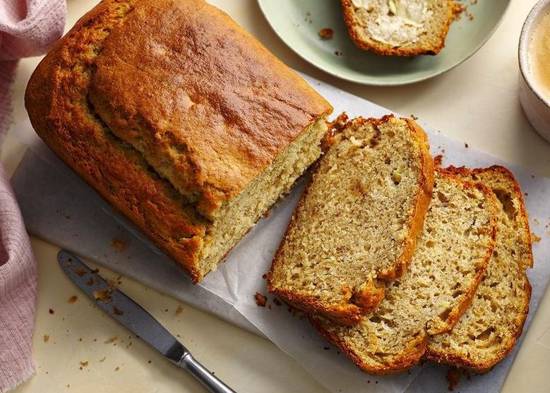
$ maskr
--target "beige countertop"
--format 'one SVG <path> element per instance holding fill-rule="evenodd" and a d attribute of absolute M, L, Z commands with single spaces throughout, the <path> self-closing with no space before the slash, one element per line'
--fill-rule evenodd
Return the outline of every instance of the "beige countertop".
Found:
<path fill-rule="evenodd" d="M 513 0 L 502 24 L 488 43 L 472 58 L 451 72 L 431 80 L 410 86 L 389 88 L 365 87 L 333 78 L 305 62 L 284 45 L 272 31 L 263 17 L 255 0 L 211 0 L 257 37 L 289 66 L 403 114 L 414 114 L 444 133 L 505 160 L 522 165 L 541 175 L 550 176 L 550 145 L 537 135 L 529 125 L 521 111 L 517 96 L 518 67 L 517 60 L 517 44 L 521 26 L 535 0 Z M 39 264 L 39 290 L 33 353 L 37 364 L 37 375 L 17 389 L 17 393 L 54 393 L 75 391 L 84 393 L 197 392 L 202 391 L 198 384 L 185 373 L 171 365 L 97 309 L 62 274 L 56 262 L 57 247 L 35 238 L 31 241 Z M 170 330 L 179 336 L 201 361 L 239 392 L 325 392 L 323 388 L 317 383 L 290 358 L 269 342 L 145 287 L 129 279 L 122 278 L 121 289 L 148 309 Z M 550 362 L 550 296 L 547 292 L 505 385 L 504 391 L 548 392 L 547 375 Z M 15 168 L 24 150 L 25 131 L 11 128 L 0 157 L 9 172 Z M 39 59 L 22 60 L 18 70 L 14 94 L 15 120 L 24 119 L 23 96 L 24 87 Z M 69 0 L 68 28 L 98 0 Z M 77 303 L 69 304 L 67 300 L 74 295 L 78 296 Z"/>

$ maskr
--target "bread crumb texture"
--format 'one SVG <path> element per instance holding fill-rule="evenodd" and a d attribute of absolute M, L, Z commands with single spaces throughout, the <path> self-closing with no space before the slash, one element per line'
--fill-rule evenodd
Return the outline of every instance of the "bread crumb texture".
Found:
<path fill-rule="evenodd" d="M 479 185 L 468 182 L 459 175 L 439 169 L 436 174 L 433 196 L 426 218 L 423 231 L 408 271 L 401 277 L 388 286 L 385 297 L 376 311 L 362 318 L 358 325 L 351 327 L 341 326 L 313 316 L 312 321 L 326 337 L 340 347 L 360 368 L 371 373 L 382 374 L 403 371 L 414 365 L 424 356 L 430 337 L 450 331 L 468 306 L 485 271 L 495 245 L 496 227 L 496 200 L 490 191 Z"/>
<path fill-rule="evenodd" d="M 451 0 L 341 0 L 343 13 L 350 37 L 359 48 L 370 51 L 380 55 L 397 56 L 435 55 L 443 49 L 449 28 L 459 10 L 455 1 Z"/>
<path fill-rule="evenodd" d="M 340 323 L 351 324 L 358 322 L 361 315 L 376 307 L 384 295 L 385 282 L 400 275 L 410 260 L 417 236 L 420 232 L 429 201 L 433 184 L 433 164 L 424 132 L 412 121 L 391 116 L 378 120 L 356 119 L 339 127 L 327 142 L 328 150 L 321 160 L 293 217 L 287 233 L 275 258 L 269 278 L 269 289 L 291 304 L 308 312 L 318 312 Z"/>
<path fill-rule="evenodd" d="M 481 372 L 487 371 L 504 358 L 511 350 L 521 334 L 528 311 L 531 292 L 531 288 L 525 270 L 533 266 L 533 259 L 528 220 L 521 191 L 511 172 L 502 167 L 495 166 L 487 169 L 475 170 L 462 170 L 471 180 L 482 182 L 492 189 L 498 200 L 497 235 L 496 247 L 489 263 L 486 274 L 475 295 L 471 305 L 451 332 L 432 338 L 428 346 L 428 356 L 431 360 L 447 363 Z"/>

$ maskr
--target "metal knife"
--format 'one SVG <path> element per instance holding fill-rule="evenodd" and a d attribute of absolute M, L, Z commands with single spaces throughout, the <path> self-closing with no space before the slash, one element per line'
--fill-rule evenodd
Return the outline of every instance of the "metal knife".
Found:
<path fill-rule="evenodd" d="M 97 272 L 92 270 L 76 256 L 65 250 L 61 250 L 58 254 L 58 261 L 62 269 L 71 280 L 94 301 L 99 308 L 158 351 L 171 362 L 189 372 L 205 386 L 211 393 L 236 393 L 216 377 L 196 360 L 186 348 L 151 315 L 143 308 L 122 292 L 111 285 L 100 276 Z"/>

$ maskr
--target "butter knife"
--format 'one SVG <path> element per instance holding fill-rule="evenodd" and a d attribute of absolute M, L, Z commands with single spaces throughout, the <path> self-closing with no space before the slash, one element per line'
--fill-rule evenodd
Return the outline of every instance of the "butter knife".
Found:
<path fill-rule="evenodd" d="M 150 314 L 138 304 L 122 292 L 111 285 L 73 254 L 65 250 L 61 250 L 58 254 L 58 261 L 64 273 L 106 313 L 155 349 L 177 366 L 186 370 L 205 386 L 207 390 L 213 393 L 236 393 L 216 377 L 195 359 L 186 347 L 182 344 L 169 332 Z"/>

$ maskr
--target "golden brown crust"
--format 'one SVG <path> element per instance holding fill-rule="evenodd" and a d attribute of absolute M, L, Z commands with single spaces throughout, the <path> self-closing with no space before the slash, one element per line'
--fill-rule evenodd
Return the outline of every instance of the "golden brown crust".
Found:
<path fill-rule="evenodd" d="M 349 297 L 349 302 L 335 305 L 328 306 L 314 297 L 296 293 L 275 287 L 272 282 L 272 275 L 279 260 L 288 233 L 296 224 L 296 214 L 293 215 L 277 252 L 274 257 L 268 277 L 268 287 L 269 291 L 287 302 L 309 314 L 320 314 L 339 324 L 346 325 L 353 325 L 359 322 L 362 316 L 375 309 L 384 297 L 385 284 L 376 281 L 391 281 L 401 276 L 406 269 L 413 255 L 417 239 L 422 231 L 425 216 L 431 199 L 434 180 L 434 165 L 429 149 L 427 136 L 420 126 L 410 119 L 405 119 L 408 124 L 413 135 L 413 139 L 418 146 L 421 153 L 420 185 L 416 200 L 413 215 L 410 219 L 409 226 L 409 236 L 403 252 L 396 262 L 393 268 L 380 272 L 370 285 L 365 285 L 362 291 L 358 292 Z M 383 124 L 394 118 L 394 115 L 387 115 L 381 118 L 365 118 L 359 117 L 348 121 L 347 114 L 341 114 L 331 125 L 330 129 L 325 139 L 325 146 L 327 147 L 334 143 L 341 131 L 352 125 L 359 126 L 363 124 L 370 123 L 376 126 Z M 311 182 L 307 186 L 294 212 L 298 211 L 304 206 Z"/>
<path fill-rule="evenodd" d="M 89 81 L 85 73 L 71 73 L 71 69 L 81 67 L 84 71 L 89 59 L 81 54 L 94 46 L 100 46 L 105 36 L 101 30 L 104 26 L 115 27 L 122 22 L 124 16 L 130 9 L 131 2 L 121 3 L 106 0 L 81 19 L 40 64 L 30 80 L 26 93 L 26 105 L 32 124 L 44 141 L 70 166 L 103 196 L 108 201 L 130 219 L 165 251 L 179 261 L 195 281 L 201 278 L 195 267 L 198 252 L 202 247 L 202 241 L 205 231 L 205 222 L 183 207 L 167 183 L 148 174 L 143 160 L 131 151 L 125 150 L 111 141 L 89 111 L 80 103 L 85 102 Z"/>
<path fill-rule="evenodd" d="M 213 218 L 222 204 L 241 193 L 251 180 L 255 178 L 309 125 L 319 117 L 332 111 L 332 107 L 299 76 L 280 61 L 222 11 L 200 0 L 137 0 L 135 12 L 128 16 L 123 26 L 111 32 L 95 62 L 97 69 L 94 74 L 90 91 L 90 98 L 99 116 L 117 136 L 135 147 L 141 146 L 147 161 L 160 173 L 159 168 L 170 168 L 165 176 L 180 192 L 192 198 L 201 214 Z"/>
<path fill-rule="evenodd" d="M 524 230 L 522 236 L 526 237 L 525 241 L 528 245 L 526 260 L 522 260 L 518 266 L 518 270 L 522 275 L 523 285 L 525 292 L 524 301 L 520 311 L 517 316 L 511 336 L 507 338 L 506 343 L 502 345 L 498 354 L 491 359 L 481 360 L 475 360 L 455 354 L 443 351 L 439 351 L 428 345 L 427 351 L 425 357 L 426 359 L 437 363 L 441 363 L 463 368 L 469 369 L 477 373 L 484 373 L 489 371 L 497 364 L 501 361 L 511 352 L 522 333 L 524 325 L 528 315 L 530 298 L 532 289 L 524 269 L 532 267 L 533 263 L 532 244 L 531 233 L 528 226 L 528 217 L 522 192 L 519 184 L 510 170 L 501 166 L 496 165 L 486 168 L 481 168 L 471 169 L 463 167 L 457 168 L 449 166 L 448 170 L 466 176 L 471 177 L 488 172 L 496 172 L 505 177 L 512 186 L 515 196 L 520 202 L 520 213 L 521 221 L 527 226 Z"/>
<path fill-rule="evenodd" d="M 347 27 L 348 33 L 354 43 L 358 48 L 375 53 L 375 54 L 385 56 L 390 56 L 411 57 L 421 55 L 436 55 L 445 47 L 445 40 L 449 30 L 451 23 L 455 20 L 455 16 L 458 11 L 457 5 L 452 1 L 452 5 L 449 9 L 449 14 L 446 23 L 440 33 L 438 45 L 428 49 L 420 47 L 393 47 L 389 45 L 375 41 L 366 41 L 360 38 L 355 29 L 354 24 L 354 6 L 351 0 L 341 0 L 341 4 L 345 23 Z"/>
<path fill-rule="evenodd" d="M 235 47 L 245 51 L 242 58 L 252 61 L 257 54 L 257 81 L 248 63 L 242 65 L 246 78 L 239 81 L 262 91 L 272 99 L 262 101 L 265 109 L 221 106 L 217 108 L 223 115 L 236 122 L 243 116 L 253 118 L 256 122 L 243 128 L 241 143 L 247 146 L 252 138 L 257 141 L 265 137 L 265 147 L 257 142 L 245 162 L 257 171 L 248 172 L 248 181 L 298 133 L 297 128 L 301 121 L 305 126 L 310 119 L 330 111 L 331 107 L 296 75 L 277 60 L 224 14 L 203 2 L 195 0 L 105 0 L 80 19 L 73 29 L 58 43 L 39 65 L 28 84 L 25 101 L 33 127 L 43 140 L 71 167 L 104 198 L 133 222 L 164 251 L 179 263 L 197 283 L 203 278 L 199 266 L 210 222 L 199 213 L 194 205 L 154 171 L 139 152 L 113 135 L 104 120 L 100 118 L 89 101 L 97 68 L 97 58 L 103 56 L 102 62 L 108 62 L 108 53 L 101 51 L 122 40 L 134 43 L 141 40 L 166 39 L 172 42 L 179 39 L 181 31 L 187 29 L 192 38 L 197 26 L 186 26 L 182 11 L 202 13 L 210 18 L 209 23 L 217 23 L 215 37 L 227 31 L 228 39 L 217 41 L 234 57 L 228 63 L 236 68 L 241 53 L 234 53 Z M 156 111 L 161 104 L 166 110 L 167 102 L 161 96 L 170 94 L 170 88 L 152 89 L 150 84 L 138 83 L 135 75 L 125 74 L 136 84 L 126 91 L 111 92 L 110 98 L 114 102 L 122 96 L 143 98 L 136 91 L 145 86 L 155 101 L 136 100 L 142 110 Z M 174 79 L 182 74 L 186 64 L 215 59 L 213 53 L 202 56 L 200 51 L 191 51 L 189 56 L 180 52 L 180 66 L 171 68 Z M 252 113 L 278 109 L 282 137 L 275 126 L 267 127 Z M 162 28 L 147 13 L 151 8 L 180 20 L 180 24 L 169 24 Z M 146 28 L 149 24 L 159 28 L 154 37 L 143 35 L 136 27 Z M 280 85 L 264 87 L 263 72 Z M 220 200 L 211 198 L 208 190 L 204 205 L 217 204 Z M 223 110 L 228 109 L 243 109 L 243 113 L 227 115 Z M 206 139 L 210 129 L 206 126 L 199 130 Z M 194 80 L 197 84 L 209 75 L 203 73 Z M 135 33 L 130 41 L 124 34 L 128 29 Z M 297 120 L 293 120 L 296 110 L 305 113 Z M 176 112 L 179 107 L 177 101 L 171 108 Z M 212 111 L 203 118 L 212 120 Z M 219 72 L 230 72 L 228 68 L 220 68 Z M 198 166 L 197 176 L 204 174 Z M 225 84 L 224 88 L 229 91 L 232 86 Z M 300 108 L 283 110 L 294 105 Z M 221 100 L 227 92 L 218 94 Z M 137 69 L 140 65 L 139 61 L 133 65 Z M 247 139 L 246 132 L 254 135 Z M 292 125 L 291 131 L 283 128 Z M 219 141 L 228 142 L 220 136 Z"/>
<path fill-rule="evenodd" d="M 322 324 L 314 317 L 309 316 L 309 320 L 322 336 L 335 345 L 363 371 L 371 374 L 382 375 L 396 374 L 408 370 L 419 362 L 426 351 L 428 340 L 428 336 L 425 334 L 419 335 L 416 339 L 411 341 L 408 349 L 405 353 L 401 353 L 392 363 L 380 364 L 373 365 L 366 362 L 357 354 L 349 348 L 343 339 L 336 334 L 324 328 Z"/>
<path fill-rule="evenodd" d="M 421 154 L 421 168 L 419 175 L 420 192 L 417 197 L 410 224 L 410 231 L 411 235 L 406 239 L 406 245 L 403 252 L 398 262 L 393 270 L 384 271 L 380 273 L 379 277 L 386 281 L 394 280 L 403 274 L 411 260 L 415 250 L 417 241 L 419 236 L 422 232 L 425 217 L 430 204 L 434 182 L 434 163 L 430 152 L 428 139 L 423 129 L 414 121 L 410 119 L 405 119 L 416 137 L 414 141 L 421 146 L 420 150 Z"/>

